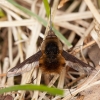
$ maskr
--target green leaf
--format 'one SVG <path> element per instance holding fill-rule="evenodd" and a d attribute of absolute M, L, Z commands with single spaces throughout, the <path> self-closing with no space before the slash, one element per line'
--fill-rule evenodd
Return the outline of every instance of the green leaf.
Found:
<path fill-rule="evenodd" d="M 48 1 L 49 0 L 43 0 L 44 5 L 46 12 L 48 18 L 49 18 L 50 12 L 50 7 Z"/>
<path fill-rule="evenodd" d="M 16 85 L 9 87 L 1 89 L 0 90 L 0 94 L 7 93 L 5 92 L 10 92 L 20 90 L 26 90 L 35 91 L 33 90 L 45 91 L 53 95 L 63 95 L 64 91 L 60 89 L 55 88 L 51 88 L 43 85 L 35 85 L 31 84 L 27 84 L 25 85 Z"/>
<path fill-rule="evenodd" d="M 18 4 L 13 0 L 6 0 L 9 2 L 13 4 L 13 5 L 21 10 L 25 13 L 33 17 L 46 27 L 47 26 L 47 22 L 39 16 L 32 12 L 26 8 L 21 6 Z M 59 31 L 54 28 L 53 29 L 53 30 L 59 39 L 65 44 L 69 47 L 73 47 L 72 46 L 68 41 Z"/>

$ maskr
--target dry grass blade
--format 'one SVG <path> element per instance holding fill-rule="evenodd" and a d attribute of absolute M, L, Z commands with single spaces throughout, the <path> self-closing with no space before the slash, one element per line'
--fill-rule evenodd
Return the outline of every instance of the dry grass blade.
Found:
<path fill-rule="evenodd" d="M 87 4 L 90 9 L 90 10 L 95 18 L 98 22 L 100 25 L 100 15 L 98 11 L 93 4 L 91 0 L 84 0 L 86 4 Z"/>
<path fill-rule="evenodd" d="M 64 4 L 65 3 L 69 0 L 61 0 L 60 5 L 59 3 L 58 8 L 61 8 Z"/>

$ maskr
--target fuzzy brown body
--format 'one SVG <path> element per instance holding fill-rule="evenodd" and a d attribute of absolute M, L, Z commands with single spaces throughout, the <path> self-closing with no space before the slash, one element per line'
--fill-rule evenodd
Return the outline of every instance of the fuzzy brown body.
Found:
<path fill-rule="evenodd" d="M 47 37 L 46 38 L 41 47 L 42 55 L 42 56 L 39 61 L 39 66 L 42 70 L 43 72 L 48 73 L 56 73 L 60 74 L 60 73 L 62 69 L 65 65 L 65 60 L 63 56 L 61 55 L 62 51 L 62 45 L 60 41 L 58 39 L 54 34 L 53 31 L 50 30 L 48 33 Z"/>

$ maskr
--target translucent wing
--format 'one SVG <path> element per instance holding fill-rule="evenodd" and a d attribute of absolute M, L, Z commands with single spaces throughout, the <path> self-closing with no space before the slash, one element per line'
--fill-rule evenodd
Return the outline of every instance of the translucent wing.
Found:
<path fill-rule="evenodd" d="M 17 65 L 8 71 L 7 76 L 7 77 L 16 76 L 28 71 L 31 70 L 32 66 L 34 66 L 38 64 L 39 62 L 40 57 L 42 56 L 42 52 L 40 51 L 38 51 L 38 52 L 27 59 L 23 61 L 23 62 L 18 65 Z"/>
<path fill-rule="evenodd" d="M 88 71 L 93 69 L 95 68 L 83 62 L 77 58 L 67 52 L 63 50 L 62 55 L 65 59 L 66 61 L 68 66 L 73 68 L 74 69 L 78 71 L 82 71 L 83 70 L 88 73 L 90 72 Z"/>

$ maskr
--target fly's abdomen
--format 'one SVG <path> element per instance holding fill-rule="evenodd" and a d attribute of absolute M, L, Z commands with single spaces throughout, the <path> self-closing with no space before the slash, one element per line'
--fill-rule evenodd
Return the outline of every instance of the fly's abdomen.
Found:
<path fill-rule="evenodd" d="M 62 69 L 65 65 L 65 59 L 60 55 L 62 54 L 58 54 L 56 58 L 52 60 L 51 61 L 51 57 L 50 59 L 45 55 L 44 55 L 40 58 L 39 65 L 43 72 L 48 73 L 58 73 L 59 74 L 62 70 Z"/>

